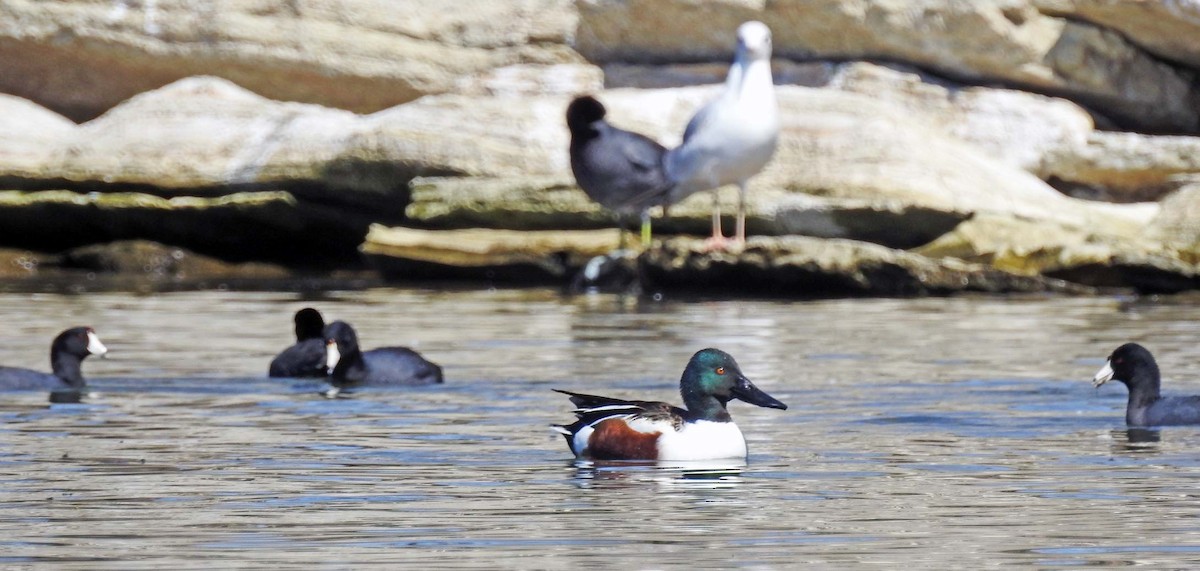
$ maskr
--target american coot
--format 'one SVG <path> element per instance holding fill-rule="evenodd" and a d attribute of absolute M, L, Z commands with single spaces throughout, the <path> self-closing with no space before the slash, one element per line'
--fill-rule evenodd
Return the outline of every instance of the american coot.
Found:
<path fill-rule="evenodd" d="M 81 371 L 81 362 L 90 355 L 104 355 L 108 351 L 91 327 L 75 327 L 64 331 L 55 338 L 51 345 L 50 356 L 53 375 L 28 369 L 12 367 L 0 367 L 0 389 L 11 390 L 41 389 L 46 390 L 81 390 L 87 386 Z"/>
<path fill-rule="evenodd" d="M 632 401 L 556 390 L 570 396 L 578 420 L 569 425 L 553 425 L 554 429 L 564 435 L 570 448 L 577 456 L 611 460 L 659 460 L 682 461 L 728 459 L 744 459 L 747 453 L 744 437 L 726 409 L 726 403 L 735 398 L 759 406 L 786 410 L 787 406 L 759 389 L 744 376 L 732 356 L 720 350 L 709 348 L 697 352 L 689 361 L 680 380 L 680 388 L 686 410 L 660 402 Z"/>
<path fill-rule="evenodd" d="M 772 44 L 770 29 L 760 22 L 750 21 L 738 27 L 736 54 L 721 95 L 698 111 L 687 125 L 681 145 L 667 153 L 665 162 L 668 178 L 675 185 L 669 196 L 669 203 L 673 204 L 697 192 L 713 190 L 713 234 L 709 241 L 711 247 L 724 247 L 726 243 L 721 230 L 720 213 L 717 192 L 720 187 L 729 184 L 737 184 L 739 188 L 739 207 L 737 219 L 736 241 L 745 242 L 745 202 L 748 180 L 763 169 L 775 152 L 780 124 L 770 65 Z"/>
<path fill-rule="evenodd" d="M 269 377 L 323 377 L 327 376 L 325 340 L 323 332 L 325 324 L 321 314 L 315 309 L 306 307 L 296 312 L 294 316 L 296 343 L 279 353 L 272 361 L 269 368 Z"/>
<path fill-rule="evenodd" d="M 1126 414 L 1126 423 L 1131 426 L 1152 426 L 1200 424 L 1200 396 L 1161 397 L 1160 392 L 1160 372 L 1154 358 L 1146 348 L 1135 343 L 1128 343 L 1119 347 L 1110 355 L 1106 364 L 1094 377 L 1093 383 L 1096 388 L 1111 380 L 1116 380 L 1126 384 L 1128 391 L 1128 400 Z"/>
<path fill-rule="evenodd" d="M 623 225 L 624 217 L 638 214 L 641 218 L 641 237 L 644 246 L 650 242 L 650 208 L 664 204 L 669 185 L 664 172 L 663 161 L 666 151 L 662 145 L 640 134 L 616 128 L 605 121 L 606 109 L 599 101 L 589 95 L 575 98 L 568 106 L 566 117 L 571 136 L 569 151 L 571 167 L 579 187 L 593 200 L 615 213 L 619 224 Z"/>
<path fill-rule="evenodd" d="M 325 329 L 327 356 L 327 366 L 331 369 L 330 378 L 332 384 L 338 388 L 366 385 L 422 385 L 443 383 L 442 368 L 425 359 L 415 351 L 402 347 L 383 347 L 364 352 L 360 350 L 356 334 L 350 325 L 340 320 L 330 323 Z"/>

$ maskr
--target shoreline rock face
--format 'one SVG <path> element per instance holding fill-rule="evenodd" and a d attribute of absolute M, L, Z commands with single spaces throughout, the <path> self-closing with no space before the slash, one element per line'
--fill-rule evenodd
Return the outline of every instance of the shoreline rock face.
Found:
<path fill-rule="evenodd" d="M 653 220 L 660 246 L 642 256 L 641 272 L 670 285 L 673 273 L 718 287 L 735 287 L 719 275 L 754 272 L 779 291 L 833 288 L 857 295 L 890 291 L 915 295 L 959 291 L 937 276 L 966 279 L 969 291 L 1053 289 L 1056 277 L 1091 286 L 1166 292 L 1195 288 L 1200 251 L 1195 181 L 1200 172 L 1200 48 L 1193 9 L 1170 0 L 1101 3 L 1071 0 L 930 0 L 916 4 L 881 0 L 626 0 L 465 0 L 449 10 L 440 0 L 321 0 L 204 6 L 191 1 L 0 0 L 0 186 L 0 244 L 49 254 L 117 241 L 152 241 L 231 261 L 268 261 L 302 271 L 365 267 L 366 259 L 393 277 L 438 274 L 437 257 L 480 242 L 520 252 L 522 241 L 539 244 L 511 277 L 561 281 L 586 262 L 575 231 L 615 237 L 614 219 L 574 187 L 567 155 L 566 105 L 577 93 L 595 93 L 609 110 L 609 122 L 674 146 L 692 113 L 717 93 L 728 69 L 737 24 L 759 18 L 775 30 L 774 70 L 783 124 L 777 155 L 749 189 L 747 230 L 760 241 L 731 260 L 690 250 L 681 234 L 707 233 L 712 194 L 694 195 Z M 833 256 L 860 264 L 839 266 L 839 278 L 799 269 Z M 717 197 L 730 225 L 736 193 L 725 188 Z M 793 266 L 771 266 L 772 256 L 802 261 Z M 479 274 L 463 261 L 462 276 Z"/>
<path fill-rule="evenodd" d="M 779 238 L 756 237 L 748 240 L 744 250 L 733 254 L 705 251 L 702 241 L 691 239 L 672 239 L 645 253 L 638 261 L 649 287 L 689 291 L 718 290 L 792 297 L 861 296 L 917 296 L 972 292 L 1003 293 L 1059 292 L 1082 293 L 1088 289 L 1061 281 L 1008 273 L 985 266 L 948 259 L 938 260 L 869 243 L 791 236 Z"/>
<path fill-rule="evenodd" d="M 270 98 L 321 104 L 361 112 L 374 112 L 430 94 L 449 91 L 461 78 L 508 65 L 524 63 L 552 64 L 581 61 L 566 43 L 576 17 L 569 0 L 465 0 L 448 11 L 440 0 L 307 0 L 303 2 L 194 2 L 179 0 L 148 2 L 69 0 L 64 1 L 6 0 L 0 4 L 0 91 L 28 98 L 75 120 L 89 120 L 128 98 L 190 76 L 218 75 Z"/>
<path fill-rule="evenodd" d="M 951 77 L 976 82 L 992 81 L 1075 98 L 1128 125 L 1140 129 L 1193 132 L 1200 128 L 1197 89 L 1185 72 L 1150 56 L 1116 32 L 1084 21 L 1048 15 L 1029 0 L 974 2 L 935 0 L 916 3 L 857 0 L 781 0 L 764 4 L 725 0 L 698 5 L 687 0 L 631 0 L 624 2 L 581 0 L 577 48 L 589 60 L 658 63 L 668 61 L 727 60 L 732 51 L 732 41 L 715 30 L 733 30 L 742 20 L 763 20 L 774 32 L 774 52 L 782 57 L 798 59 L 871 59 L 907 62 Z"/>
<path fill-rule="evenodd" d="M 619 232 L 613 230 L 533 231 L 486 230 L 478 229 L 430 231 L 372 226 L 361 249 L 385 277 L 400 279 L 478 279 L 519 283 L 566 283 L 594 257 L 603 256 L 619 247 Z"/>

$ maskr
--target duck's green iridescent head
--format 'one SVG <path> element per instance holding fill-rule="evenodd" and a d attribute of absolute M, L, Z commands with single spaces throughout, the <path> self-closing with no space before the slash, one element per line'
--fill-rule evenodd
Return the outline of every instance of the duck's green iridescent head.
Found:
<path fill-rule="evenodd" d="M 759 406 L 786 410 L 787 406 L 756 387 L 742 372 L 732 356 L 718 349 L 708 348 L 698 352 L 692 357 L 684 371 L 681 381 L 681 393 L 687 409 L 703 418 L 715 419 L 725 413 L 725 405 L 732 399 L 737 399 Z"/>

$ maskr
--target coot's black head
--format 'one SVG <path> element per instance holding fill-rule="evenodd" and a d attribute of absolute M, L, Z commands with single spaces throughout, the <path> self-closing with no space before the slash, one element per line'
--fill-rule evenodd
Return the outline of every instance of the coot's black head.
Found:
<path fill-rule="evenodd" d="M 319 339 L 323 337 L 323 332 L 325 325 L 322 315 L 315 309 L 306 307 L 296 312 L 294 317 L 296 340 L 301 341 L 308 339 Z"/>
<path fill-rule="evenodd" d="M 355 331 L 350 325 L 343 321 L 337 320 L 325 327 L 324 332 L 324 338 L 328 341 L 333 341 L 336 345 L 337 351 L 343 356 L 359 352 L 358 340 Z"/>
<path fill-rule="evenodd" d="M 1160 381 L 1160 373 L 1155 360 L 1149 350 L 1137 343 L 1127 343 L 1113 351 L 1104 367 L 1094 375 L 1093 383 L 1097 388 L 1110 380 L 1115 380 L 1125 383 L 1130 390 L 1140 386 L 1150 386 L 1157 387 Z"/>
<path fill-rule="evenodd" d="M 568 106 L 566 116 L 568 126 L 571 133 L 575 135 L 587 132 L 591 124 L 601 120 L 606 116 L 606 108 L 592 96 L 582 96 L 573 100 Z"/>
<path fill-rule="evenodd" d="M 53 341 L 51 345 L 51 356 L 52 364 L 58 355 L 70 355 L 81 360 L 91 355 L 104 355 L 108 351 L 96 334 L 92 327 L 75 327 L 61 332 Z"/>

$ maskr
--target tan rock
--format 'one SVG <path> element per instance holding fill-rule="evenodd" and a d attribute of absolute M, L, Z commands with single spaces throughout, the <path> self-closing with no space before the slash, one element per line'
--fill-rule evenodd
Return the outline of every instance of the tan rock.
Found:
<path fill-rule="evenodd" d="M 913 251 L 920 254 L 936 258 L 949 257 L 992 266 L 1002 270 L 1023 275 L 1036 275 L 1055 272 L 1068 267 L 1111 259 L 1119 250 L 1120 243 L 1092 234 L 1088 229 L 991 214 L 983 214 L 961 224 L 952 231 Z"/>
<path fill-rule="evenodd" d="M 503 278 L 526 282 L 551 280 L 563 282 L 594 257 L 609 253 L 619 246 L 619 233 L 612 230 L 528 231 L 475 229 L 430 231 L 408 228 L 389 228 L 379 225 L 372 225 L 360 250 L 388 277 L 457 277 L 461 276 Z"/>
<path fill-rule="evenodd" d="M 1161 211 L 1148 227 L 1148 239 L 1162 246 L 1169 254 L 1194 264 L 1200 264 L 1200 177 L 1192 177 L 1181 182 L 1182 188 L 1165 198 L 1161 204 Z"/>
<path fill-rule="evenodd" d="M 1086 187 L 1086 192 L 1096 198 L 1121 202 L 1155 200 L 1178 187 L 1177 177 L 1200 173 L 1200 136 L 1159 136 L 1140 134 L 1097 131 L 1088 135 L 1086 142 L 1078 147 L 1062 147 L 1047 159 L 1046 174 L 1071 185 Z"/>
<path fill-rule="evenodd" d="M 638 262 L 642 273 L 651 288 L 671 290 L 728 290 L 798 297 L 865 295 L 941 295 L 964 291 L 1007 292 L 1057 291 L 1083 292 L 1087 290 L 1055 280 L 1012 274 L 985 266 L 951 259 L 938 260 L 873 244 L 844 240 L 825 240 L 799 236 L 777 237 L 750 237 L 744 249 L 732 252 L 708 251 L 701 240 L 684 238 L 669 240 L 643 254 Z"/>
<path fill-rule="evenodd" d="M 535 188 L 518 198 L 529 205 L 499 208 L 498 212 L 549 212 L 536 177 L 570 181 L 564 111 L 568 96 L 481 97 L 457 95 L 434 96 L 368 116 L 309 105 L 269 101 L 218 78 L 192 78 L 137 97 L 75 130 L 48 155 L 55 158 L 40 177 L 45 180 L 65 179 L 83 184 L 146 185 L 170 193 L 212 196 L 242 189 L 287 187 L 299 198 L 364 209 L 378 220 L 399 219 L 408 198 L 408 182 L 415 177 L 432 175 L 517 181 L 503 184 Z M 999 154 L 966 145 L 940 128 L 954 121 L 936 122 L 907 112 L 903 107 L 853 93 L 782 86 L 778 93 L 785 123 L 777 157 L 752 183 L 750 232 L 874 239 L 905 248 L 930 240 L 972 214 L 992 212 L 1083 227 L 1089 225 L 1122 235 L 1134 233 L 1154 215 L 1153 206 L 1125 207 L 1068 199 Z M 687 120 L 718 88 L 708 86 L 660 90 L 615 90 L 602 93 L 614 124 L 643 132 L 667 144 L 675 144 Z M 709 210 L 709 195 L 701 194 L 674 208 L 684 230 L 700 229 Z M 420 199 L 408 215 L 434 225 L 461 193 L 449 192 L 441 200 L 443 213 L 421 211 L 433 202 Z M 489 192 L 488 208 L 514 202 L 491 182 L 448 183 Z M 604 214 L 583 205 L 584 228 L 606 223 Z M 934 91 L 931 100 L 944 103 L 945 95 Z M 526 225 L 513 217 L 513 227 Z"/>
<path fill-rule="evenodd" d="M 49 166 L 55 151 L 63 142 L 73 136 L 76 126 L 73 122 L 36 104 L 24 99 L 0 93 L 0 163 L 0 175 L 18 178 L 45 178 L 53 171 Z"/>
<path fill-rule="evenodd" d="M 728 0 L 700 4 L 687 0 L 631 0 L 624 2 L 581 0 L 577 48 L 593 61 L 659 62 L 664 61 L 729 60 L 733 46 L 733 33 L 740 21 L 760 19 L 773 29 L 776 55 L 784 58 L 881 59 L 904 62 L 934 70 L 943 75 L 979 81 L 999 81 L 1038 90 L 1065 94 L 1120 120 L 1142 128 L 1188 131 L 1200 128 L 1197 92 L 1188 75 L 1144 53 L 1117 33 L 1084 22 L 1045 15 L 1028 0 L 993 0 L 986 2 L 963 2 L 955 0 L 927 0 L 917 3 L 894 0 L 783 0 L 775 2 Z"/>
<path fill-rule="evenodd" d="M 1048 13 L 1082 19 L 1116 31 L 1127 37 L 1132 42 L 1161 57 L 1188 65 L 1194 68 L 1200 67 L 1200 4 L 1190 0 L 1037 0 L 1035 3 L 1039 9 Z"/>
<path fill-rule="evenodd" d="M 1080 227 L 1091 226 L 1119 236 L 1135 235 L 1157 211 L 1154 205 L 1121 206 L 1069 199 L 1010 162 L 964 144 L 932 124 L 897 107 L 857 94 L 784 86 L 777 89 L 785 124 L 776 157 L 763 174 L 752 181 L 748 202 L 750 232 L 867 239 L 870 232 L 894 236 L 885 243 L 908 247 L 930 240 L 972 214 L 989 212 Z M 499 212 L 492 224 L 534 225 L 595 224 L 603 218 L 583 202 L 570 204 L 546 192 L 570 180 L 566 154 L 568 137 L 560 117 L 566 98 L 525 98 L 521 106 L 442 95 L 394 109 L 363 139 L 377 146 L 372 154 L 397 157 L 422 156 L 435 160 L 429 169 L 496 180 L 459 183 L 440 179 L 429 183 L 438 190 L 416 195 L 407 215 L 421 223 L 460 226 L 481 223 L 477 212 Z M 667 145 L 675 144 L 690 114 L 716 92 L 714 86 L 662 90 L 613 90 L 600 94 L 614 124 L 650 135 Z M 711 196 L 704 192 L 672 208 L 672 217 L 662 228 L 702 232 L 710 207 Z M 546 199 L 561 207 L 563 217 L 547 216 Z M 553 178 L 549 183 L 513 180 L 532 176 Z M 725 212 L 732 212 L 732 202 L 725 202 Z M 732 201 L 734 192 L 727 191 L 724 199 Z"/>
<path fill-rule="evenodd" d="M 953 231 L 918 249 L 914 253 L 936 258 L 946 257 L 984 264 L 1002 271 L 1020 275 L 1043 275 L 1093 287 L 1133 289 L 1145 293 L 1172 293 L 1200 287 L 1200 270 L 1194 245 L 1188 246 L 1183 235 L 1174 243 L 1159 234 L 1189 223 L 1186 219 L 1187 211 L 1170 207 L 1175 214 L 1168 215 L 1168 205 L 1164 203 L 1161 215 L 1147 227 L 1144 235 L 1120 239 L 1104 233 L 1102 228 L 1076 228 L 999 216 L 980 216 L 962 224 Z"/>
<path fill-rule="evenodd" d="M 923 123 L 935 125 L 943 131 L 975 146 L 990 156 L 1002 159 L 1040 176 L 1045 172 L 1047 155 L 1067 154 L 1086 143 L 1088 135 L 1094 130 L 1093 119 L 1087 111 L 1071 101 L 1012 89 L 966 86 L 930 76 L 911 67 L 860 62 L 831 63 L 827 62 L 798 63 L 778 59 L 773 62 L 773 74 L 777 84 L 814 87 L 860 94 L 894 106 L 910 116 L 918 115 Z M 606 83 L 611 87 L 662 88 L 720 83 L 729 68 L 723 64 L 698 63 L 661 65 L 612 64 L 605 66 Z"/>
<path fill-rule="evenodd" d="M 52 260 L 53 256 L 44 253 L 18 249 L 6 248 L 0 248 L 0 279 L 7 280 L 21 278 L 30 278 L 38 276 L 42 267 L 48 260 Z"/>
<path fill-rule="evenodd" d="M 220 278 L 224 279 L 257 280 L 283 279 L 292 276 L 288 270 L 278 265 L 251 262 L 245 263 L 231 263 L 207 256 L 200 255 L 185 249 L 142 240 L 127 240 L 76 248 L 62 254 L 53 264 L 59 269 L 122 275 L 126 277 L 180 282 L 190 280 Z"/>
<path fill-rule="evenodd" d="M 74 0 L 47 3 L 37 0 L 5 0 L 0 3 L 0 90 L 28 98 L 75 119 L 88 119 L 132 96 L 192 75 L 218 75 L 270 98 L 318 103 L 362 112 L 380 110 L 427 94 L 447 91 L 465 76 L 507 65 L 526 63 L 568 63 L 580 58 L 566 43 L 577 18 L 569 0 L 473 0 L 456 2 L 452 11 L 440 0 L 310 0 L 288 3 L 262 0 L 201 2 L 162 0 L 153 2 Z"/>

